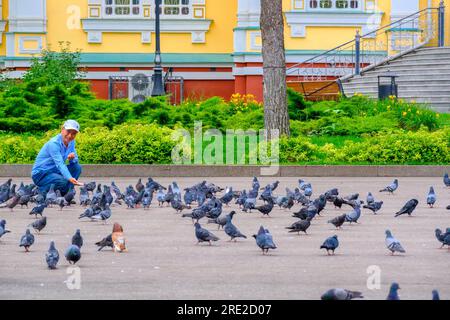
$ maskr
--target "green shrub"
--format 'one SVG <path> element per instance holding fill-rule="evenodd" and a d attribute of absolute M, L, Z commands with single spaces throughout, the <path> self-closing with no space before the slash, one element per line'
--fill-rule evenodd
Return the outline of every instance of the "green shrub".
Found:
<path fill-rule="evenodd" d="M 447 128 L 433 132 L 428 131 L 425 127 L 416 132 L 408 131 L 395 131 L 387 133 L 378 134 L 371 137 L 367 137 L 363 142 L 356 143 L 349 141 L 330 158 L 333 161 L 344 161 L 348 163 L 361 162 L 385 164 L 425 163 L 440 163 L 444 164 L 450 162 L 450 128 Z"/>
<path fill-rule="evenodd" d="M 111 130 L 107 128 L 89 128 L 83 131 L 77 138 L 77 148 L 79 155 L 81 161 L 87 163 L 142 163 L 146 164 L 163 163 L 171 163 L 171 151 L 176 144 L 172 139 L 171 135 L 173 131 L 167 128 L 162 128 L 154 124 L 148 125 L 133 125 L 124 124 L 115 127 Z"/>
<path fill-rule="evenodd" d="M 279 150 L 280 156 L 280 163 L 291 163 L 306 162 L 315 161 L 319 159 L 319 147 L 311 143 L 308 138 L 304 137 L 289 138 L 283 137 L 280 140 L 280 146 Z"/>

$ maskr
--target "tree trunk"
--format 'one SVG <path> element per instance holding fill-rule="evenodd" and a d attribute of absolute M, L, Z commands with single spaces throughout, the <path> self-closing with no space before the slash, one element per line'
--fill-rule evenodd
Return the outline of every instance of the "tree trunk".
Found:
<path fill-rule="evenodd" d="M 280 135 L 290 135 L 290 129 L 288 109 L 287 104 L 286 71 L 284 37 L 284 27 L 282 7 L 282 0 L 261 0 L 261 13 L 260 22 L 262 41 L 263 75 L 264 87 L 263 85 L 264 97 L 264 112 L 265 128 L 270 138 L 270 129 L 278 129 Z"/>

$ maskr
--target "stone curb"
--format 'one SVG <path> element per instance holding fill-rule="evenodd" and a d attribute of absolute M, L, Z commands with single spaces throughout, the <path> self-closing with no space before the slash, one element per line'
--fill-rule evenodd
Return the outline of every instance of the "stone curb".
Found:
<path fill-rule="evenodd" d="M 233 166 L 219 165 L 215 166 L 199 165 L 116 165 L 112 164 L 100 165 L 92 165 L 84 164 L 82 175 L 86 177 L 146 177 L 150 176 L 155 177 L 241 177 L 264 176 L 293 177 L 434 177 L 443 176 L 446 172 L 450 173 L 450 165 L 422 166 L 413 165 L 397 166 L 344 166 L 340 165 L 336 166 L 326 165 L 320 166 L 316 165 L 306 166 L 280 166 L 278 171 L 276 168 L 270 168 L 269 174 L 264 172 L 268 167 L 256 166 L 249 165 L 245 166 Z M 0 166 L 0 177 L 30 177 L 32 165 L 28 164 L 6 164 Z"/>

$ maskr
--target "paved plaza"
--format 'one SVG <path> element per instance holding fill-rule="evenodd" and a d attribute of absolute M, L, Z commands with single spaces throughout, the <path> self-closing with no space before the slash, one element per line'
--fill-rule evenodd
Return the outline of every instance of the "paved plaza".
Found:
<path fill-rule="evenodd" d="M 216 225 L 206 223 L 206 219 L 199 220 L 201 224 L 216 234 L 221 239 L 210 246 L 206 244 L 197 245 L 191 218 L 183 218 L 170 207 L 159 208 L 155 196 L 150 209 L 126 209 L 125 205 L 112 207 L 112 218 L 105 224 L 77 219 L 84 209 L 78 205 L 60 210 L 55 207 L 46 209 L 47 225 L 40 235 L 35 233 L 36 240 L 29 254 L 19 247 L 19 240 L 34 217 L 27 214 L 31 208 L 0 209 L 0 219 L 7 219 L 7 228 L 12 232 L 0 238 L 0 299 L 318 299 L 326 290 L 336 287 L 362 291 L 366 299 L 385 299 L 391 282 L 399 282 L 401 289 L 399 293 L 402 299 L 431 299 L 431 290 L 438 289 L 442 299 L 450 299 L 450 250 L 441 248 L 433 233 L 436 228 L 444 230 L 450 226 L 450 210 L 445 209 L 450 203 L 450 188 L 445 188 L 441 178 L 399 178 L 399 188 L 393 196 L 377 191 L 392 182 L 392 178 L 308 178 L 313 187 L 313 198 L 336 186 L 342 196 L 358 192 L 364 201 L 368 191 L 372 192 L 377 200 L 384 200 L 384 205 L 377 216 L 364 208 L 359 224 L 345 224 L 342 230 L 335 230 L 328 220 L 352 209 L 348 206 L 337 209 L 329 202 L 321 216 L 314 219 L 307 235 L 289 234 L 285 228 L 298 219 L 290 216 L 301 207 L 297 203 L 290 211 L 275 207 L 269 218 L 256 211 L 249 213 L 241 212 L 234 203 L 229 207 L 224 206 L 224 212 L 237 210 L 232 222 L 249 238 L 231 242 L 222 230 L 218 231 Z M 81 288 L 70 290 L 67 285 L 69 265 L 63 255 L 78 227 L 84 239 L 81 260 L 76 264 L 80 269 Z M 111 233 L 114 221 L 123 225 L 129 251 L 125 253 L 114 253 L 108 248 L 98 252 L 94 243 Z M 278 248 L 264 257 L 252 237 L 261 225 L 270 230 Z M 206 180 L 223 187 L 232 185 L 234 190 L 250 189 L 251 177 L 216 178 L 212 177 Z M 406 255 L 390 256 L 384 242 L 386 229 L 390 229 L 406 250 Z M 57 270 L 47 270 L 44 256 L 52 239 L 61 256 Z M 129 184 L 136 185 L 137 178 L 81 178 L 82 182 L 96 181 L 109 184 L 113 179 L 123 192 Z M 319 247 L 326 238 L 338 234 L 340 245 L 335 256 L 328 256 Z M 412 197 L 420 201 L 412 217 L 402 216 L 394 219 L 394 214 Z M 183 188 L 201 182 L 203 178 L 154 178 L 165 186 L 175 180 Z M 296 188 L 298 178 L 278 178 L 281 182 L 274 195 L 285 194 L 285 187 Z M 369 290 L 367 280 L 374 270 L 380 270 L 380 289 Z M 428 208 L 425 201 L 429 186 L 434 186 L 438 200 L 435 208 Z M 264 177 L 260 179 L 261 187 L 277 179 Z M 13 178 L 13 183 L 31 183 L 29 179 Z"/>

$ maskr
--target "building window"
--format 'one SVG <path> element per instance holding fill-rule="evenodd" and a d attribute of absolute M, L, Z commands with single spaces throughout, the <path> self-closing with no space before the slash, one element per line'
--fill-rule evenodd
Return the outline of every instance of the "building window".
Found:
<path fill-rule="evenodd" d="M 357 10 L 361 8 L 361 1 L 363 0 L 311 0 L 309 1 L 308 2 L 308 9 L 318 10 L 337 9 Z"/>
<path fill-rule="evenodd" d="M 141 0 L 105 0 L 105 15 L 109 17 L 113 17 L 114 16 L 118 17 L 127 16 L 140 16 L 141 12 Z"/>
<path fill-rule="evenodd" d="M 164 0 L 162 1 L 161 12 L 162 16 L 165 16 L 173 18 L 177 17 L 184 18 L 189 18 L 191 15 L 191 5 L 190 0 Z"/>

